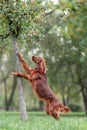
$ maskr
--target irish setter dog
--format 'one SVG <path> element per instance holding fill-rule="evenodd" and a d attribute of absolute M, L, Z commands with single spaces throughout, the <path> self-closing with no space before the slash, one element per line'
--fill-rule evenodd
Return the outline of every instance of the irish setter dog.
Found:
<path fill-rule="evenodd" d="M 18 52 L 18 56 L 22 64 L 24 69 L 25 69 L 26 73 L 13 72 L 11 73 L 15 76 L 22 77 L 30 81 L 33 90 L 39 98 L 40 99 L 44 101 L 46 106 L 45 109 L 45 110 L 47 114 L 52 116 L 56 119 L 59 119 L 59 114 L 62 113 L 66 113 L 70 111 L 70 107 L 69 109 L 68 107 L 63 105 L 63 104 L 59 102 L 53 92 L 49 86 L 47 81 L 46 70 L 47 70 L 46 68 L 46 64 L 44 59 L 40 57 L 34 56 L 32 56 L 32 60 L 36 63 L 36 67 L 35 68 L 31 68 L 25 61 L 20 53 L 21 52 Z"/>

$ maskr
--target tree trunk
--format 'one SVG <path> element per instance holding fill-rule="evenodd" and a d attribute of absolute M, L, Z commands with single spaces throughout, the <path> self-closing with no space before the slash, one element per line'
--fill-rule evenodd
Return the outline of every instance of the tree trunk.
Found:
<path fill-rule="evenodd" d="M 86 87 L 82 85 L 82 91 L 83 99 L 85 106 L 85 111 L 87 115 L 87 87 Z"/>
<path fill-rule="evenodd" d="M 4 81 L 4 85 L 5 89 L 4 87 L 5 91 L 5 109 L 7 112 L 7 83 L 5 79 Z"/>
<path fill-rule="evenodd" d="M 11 106 L 12 100 L 14 95 L 15 89 L 17 85 L 17 77 L 15 77 L 14 76 L 13 81 L 12 91 L 8 100 L 7 91 L 7 80 L 9 76 L 9 74 L 6 75 L 8 76 L 4 76 L 4 72 L 2 71 L 1 70 L 2 74 L 2 79 L 4 79 L 0 81 L 4 83 L 4 89 L 5 99 L 4 97 L 5 103 L 5 110 L 8 111 L 9 111 L 9 107 Z"/>
<path fill-rule="evenodd" d="M 66 100 L 63 93 L 61 93 L 62 99 L 63 104 L 66 105 Z"/>
<path fill-rule="evenodd" d="M 43 101 L 39 101 L 39 110 L 41 110 L 42 112 L 43 108 Z"/>
<path fill-rule="evenodd" d="M 85 112 L 87 114 L 87 83 L 86 82 L 87 82 L 86 76 L 83 76 L 81 72 L 82 69 L 80 64 L 77 64 L 76 71 L 78 77 L 78 82 L 79 82 L 79 84 L 81 87 L 82 96 L 83 96 L 83 102 L 84 102 Z M 85 77 L 85 78 L 84 78 Z"/>
<path fill-rule="evenodd" d="M 65 106 L 66 104 L 66 100 L 64 96 L 64 84 L 62 80 L 61 83 L 61 91 L 62 101 Z"/>
<path fill-rule="evenodd" d="M 23 83 L 22 78 L 18 77 L 18 86 L 19 98 L 19 102 L 20 112 L 20 116 L 21 120 L 27 120 L 28 118 L 27 117 L 26 110 L 26 106 L 24 98 L 23 85 Z M 13 48 L 16 60 L 16 70 L 17 72 L 21 72 L 21 67 L 19 59 L 17 55 L 18 51 L 17 38 L 13 33 L 12 36 L 12 40 Z"/>
<path fill-rule="evenodd" d="M 3 78 L 2 82 L 4 83 L 4 96 L 5 96 L 4 100 L 5 104 L 5 109 L 7 112 L 7 82 L 6 81 L 9 76 L 7 76 L 7 79 L 4 75 L 4 72 L 2 71 L 1 70 L 2 74 L 2 80 Z"/>
<path fill-rule="evenodd" d="M 14 94 L 17 84 L 17 77 L 13 77 L 13 84 L 11 93 L 6 105 L 6 111 L 9 111 L 9 109 L 11 105 L 13 98 Z"/>

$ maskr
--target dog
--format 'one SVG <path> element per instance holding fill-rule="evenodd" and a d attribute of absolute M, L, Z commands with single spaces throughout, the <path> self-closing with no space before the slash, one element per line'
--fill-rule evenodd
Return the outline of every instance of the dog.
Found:
<path fill-rule="evenodd" d="M 70 112 L 70 108 L 66 106 L 65 106 L 61 103 L 60 103 L 51 89 L 48 84 L 46 73 L 47 67 L 46 69 L 46 64 L 45 59 L 37 56 L 32 56 L 32 60 L 35 62 L 36 66 L 35 68 L 31 68 L 26 62 L 22 56 L 20 52 L 18 52 L 18 56 L 21 63 L 22 63 L 24 70 L 25 68 L 26 73 L 14 72 L 11 73 L 15 76 L 22 77 L 28 80 L 31 84 L 32 88 L 34 92 L 39 98 L 41 100 L 45 103 L 45 110 L 47 114 L 55 118 L 55 119 L 59 119 L 60 115 L 60 113 L 65 113 Z"/>

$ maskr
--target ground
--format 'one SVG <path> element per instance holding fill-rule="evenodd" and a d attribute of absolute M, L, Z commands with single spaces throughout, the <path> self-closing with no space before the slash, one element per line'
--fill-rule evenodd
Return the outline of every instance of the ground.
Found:
<path fill-rule="evenodd" d="M 29 112 L 28 115 L 28 121 L 22 121 L 20 120 L 20 116 L 18 112 L 0 112 L 0 130 L 87 130 L 87 116 L 83 113 L 72 113 L 65 115 L 61 115 L 61 116 L 60 120 L 56 120 L 53 118 L 49 116 L 48 117 L 45 113 L 39 112 Z"/>

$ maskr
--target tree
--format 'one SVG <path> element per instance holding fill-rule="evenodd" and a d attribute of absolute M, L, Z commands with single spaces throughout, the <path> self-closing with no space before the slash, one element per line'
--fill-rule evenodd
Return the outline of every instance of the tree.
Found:
<path fill-rule="evenodd" d="M 28 42 L 34 41 L 32 37 L 36 37 L 34 38 L 37 39 L 43 37 L 41 34 L 41 32 L 43 29 L 40 25 L 42 21 L 42 17 L 44 16 L 45 9 L 47 9 L 48 5 L 49 4 L 47 2 L 44 2 L 44 5 L 42 1 L 32 1 L 12 0 L 14 1 L 7 0 L 3 0 L 5 1 L 1 1 L 0 9 L 1 15 L 0 14 L 1 19 L 0 21 L 1 25 L 0 28 L 1 28 L 0 32 L 0 36 L 2 39 L 3 40 L 1 44 L 2 44 L 1 47 L 3 47 L 3 41 L 5 41 L 4 39 L 8 40 L 6 39 L 8 38 L 9 43 L 7 43 L 7 46 L 10 46 L 12 40 L 12 44 L 14 52 L 16 59 L 16 67 L 17 71 L 21 72 L 21 69 L 18 57 L 17 56 L 18 50 L 19 50 L 17 41 L 21 41 L 20 39 L 24 40 Z M 21 119 L 26 120 L 27 120 L 26 110 L 25 103 L 23 96 L 23 86 L 22 79 L 20 78 L 18 78 L 19 92 L 19 98 L 21 114 Z M 24 44 L 19 45 L 22 46 L 24 46 Z M 4 48 L 6 49 L 6 45 Z M 38 38 L 37 36 L 38 34 Z"/>

